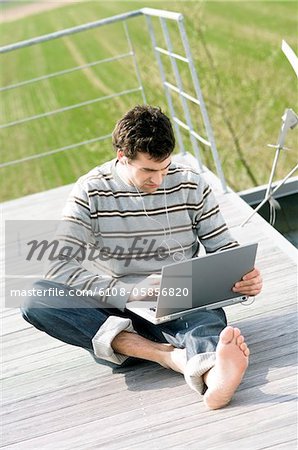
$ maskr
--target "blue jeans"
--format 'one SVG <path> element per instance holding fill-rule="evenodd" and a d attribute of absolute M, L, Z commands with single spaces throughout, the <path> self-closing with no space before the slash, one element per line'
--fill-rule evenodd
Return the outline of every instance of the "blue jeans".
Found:
<path fill-rule="evenodd" d="M 61 295 L 33 296 L 27 299 L 21 309 L 24 319 L 38 329 L 57 339 L 66 343 L 81 347 L 93 353 L 92 339 L 99 329 L 110 316 L 115 316 L 131 319 L 135 331 L 140 335 L 152 341 L 163 343 L 169 343 L 178 348 L 186 348 L 187 360 L 199 353 L 214 352 L 218 342 L 218 336 L 227 323 L 225 314 L 222 309 L 206 310 L 199 310 L 185 316 L 166 323 L 155 325 L 126 310 L 123 312 L 115 308 L 100 307 L 99 301 L 91 297 L 75 296 L 71 295 L 67 286 L 45 280 L 40 280 L 33 285 L 34 289 L 47 290 L 55 287 Z"/>

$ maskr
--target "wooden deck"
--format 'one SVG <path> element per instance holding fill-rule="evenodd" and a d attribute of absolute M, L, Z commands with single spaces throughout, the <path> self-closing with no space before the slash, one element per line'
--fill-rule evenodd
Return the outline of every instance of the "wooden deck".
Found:
<path fill-rule="evenodd" d="M 226 308 L 230 323 L 240 327 L 251 349 L 251 361 L 249 369 L 230 406 L 222 410 L 208 412 L 197 394 L 189 389 L 182 376 L 151 363 L 143 362 L 136 366 L 113 370 L 109 367 L 99 365 L 83 350 L 60 342 L 34 329 L 21 318 L 18 309 L 2 309 L 3 353 L 3 404 L 2 411 L 3 439 L 2 446 L 6 449 L 80 449 L 84 450 L 97 449 L 210 449 L 224 450 L 243 449 L 296 449 L 296 399 L 297 385 L 296 370 L 297 342 L 296 329 L 297 273 L 295 249 L 260 217 L 256 216 L 241 230 L 238 225 L 250 214 L 250 208 L 234 193 L 222 195 L 218 191 L 216 178 L 210 174 L 206 175 L 216 191 L 224 214 L 236 237 L 242 242 L 259 241 L 257 266 L 261 269 L 264 280 L 264 289 L 251 306 L 238 305 Z M 71 187 L 67 186 L 2 204 L 5 219 L 57 219 Z"/>

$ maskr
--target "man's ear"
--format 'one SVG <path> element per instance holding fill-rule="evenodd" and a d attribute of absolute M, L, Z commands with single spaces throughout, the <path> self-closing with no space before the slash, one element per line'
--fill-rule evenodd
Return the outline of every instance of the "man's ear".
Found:
<path fill-rule="evenodd" d="M 117 150 L 117 158 L 121 163 L 126 165 L 127 164 L 128 164 L 129 159 L 126 155 L 125 157 L 123 150 Z"/>
<path fill-rule="evenodd" d="M 124 159 L 126 158 L 124 154 L 123 150 L 117 150 L 117 159 L 123 163 L 124 163 L 123 157 Z"/>

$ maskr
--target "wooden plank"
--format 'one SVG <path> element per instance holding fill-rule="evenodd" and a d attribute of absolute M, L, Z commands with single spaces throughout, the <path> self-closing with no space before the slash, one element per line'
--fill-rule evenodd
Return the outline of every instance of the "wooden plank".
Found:
<path fill-rule="evenodd" d="M 59 443 L 60 448 L 73 448 L 77 445 L 85 445 L 88 449 L 92 445 L 98 448 L 123 448 L 123 443 L 126 448 L 143 445 L 150 440 L 150 445 L 158 444 L 160 448 L 166 448 L 167 443 L 191 443 L 200 436 L 200 445 L 204 448 L 209 448 L 213 445 L 233 441 L 244 436 L 258 436 L 260 430 L 276 429 L 293 423 L 295 404 L 290 397 L 295 385 L 295 377 L 293 376 L 291 382 L 287 382 L 285 391 L 290 393 L 288 399 L 281 404 L 276 402 L 272 399 L 267 403 L 255 404 L 255 398 L 243 395 L 241 406 L 235 405 L 225 410 L 213 411 L 206 411 L 201 402 L 194 402 L 190 396 L 178 399 L 177 408 L 174 403 L 169 397 L 170 389 L 168 389 L 166 398 L 157 403 L 153 401 L 146 405 L 142 405 L 142 392 L 136 404 L 125 398 L 116 399 L 118 408 L 104 417 L 99 398 L 92 410 L 85 410 L 88 405 L 76 404 L 70 411 L 66 409 L 56 409 L 55 413 L 50 415 L 42 414 L 33 420 L 18 422 L 19 439 L 26 443 L 26 448 L 46 448 L 47 444 Z M 285 382 L 281 380 L 274 384 L 274 388 L 278 393 Z M 61 426 L 61 415 L 65 425 L 60 431 L 54 428 Z M 34 439 L 28 439 L 28 430 L 35 435 Z M 11 428 L 11 437 L 14 433 L 15 424 Z M 119 410 L 119 402 L 125 407 Z M 259 396 L 259 392 L 255 391 L 255 397 Z M 227 427 L 229 423 L 233 424 L 232 428 Z M 293 434 L 286 437 L 293 438 Z M 11 448 L 19 448 L 17 445 Z"/>

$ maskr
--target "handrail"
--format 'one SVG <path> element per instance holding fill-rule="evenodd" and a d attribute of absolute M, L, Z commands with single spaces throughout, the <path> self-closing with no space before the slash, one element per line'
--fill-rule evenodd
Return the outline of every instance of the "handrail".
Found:
<path fill-rule="evenodd" d="M 73 34 L 99 27 L 134 17 L 140 16 L 142 14 L 141 10 L 137 10 L 132 12 L 116 15 L 108 18 L 102 19 L 82 25 L 77 26 L 55 32 L 44 35 L 1 47 L 0 48 L 0 54 L 23 48 L 45 42 L 55 39 L 67 36 Z"/>
<path fill-rule="evenodd" d="M 179 13 L 149 8 L 142 8 L 142 9 L 120 14 L 85 24 L 73 27 L 26 40 L 0 47 L 0 54 L 8 52 L 26 47 L 66 36 L 106 25 L 142 15 L 156 16 L 178 21 L 183 19 L 183 16 Z"/>

